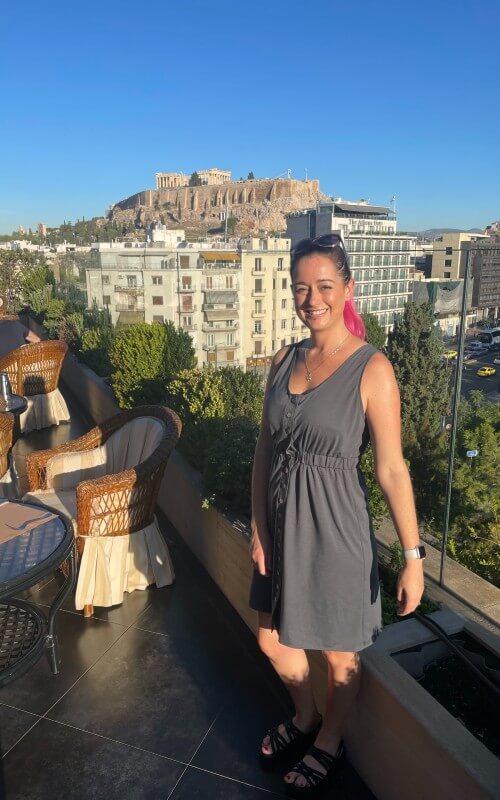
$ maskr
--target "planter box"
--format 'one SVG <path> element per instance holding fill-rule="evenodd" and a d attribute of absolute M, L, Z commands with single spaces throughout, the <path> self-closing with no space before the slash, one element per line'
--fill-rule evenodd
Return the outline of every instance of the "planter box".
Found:
<path fill-rule="evenodd" d="M 425 798 L 444 800 L 497 800 L 500 795 L 500 765 L 497 759 L 421 687 L 392 657 L 390 653 L 434 639 L 433 634 L 413 619 L 388 626 L 374 645 L 362 652 L 363 677 L 361 689 L 345 735 L 350 761 L 363 780 L 380 800 L 421 800 Z M 253 568 L 248 554 L 249 535 L 248 521 L 227 517 L 214 508 L 202 509 L 201 476 L 175 451 L 169 460 L 159 495 L 159 505 L 189 547 L 254 634 L 257 629 L 257 615 L 248 608 L 248 594 Z M 86 367 L 68 359 L 65 377 L 70 388 L 78 386 L 79 400 L 97 423 L 118 410 L 107 385 Z M 310 657 L 312 678 L 320 706 L 324 707 L 326 680 L 326 664 L 320 653 L 312 653 Z M 465 627 L 476 637 L 483 630 L 455 616 L 455 620 L 446 622 L 452 633 L 457 626 Z M 484 632 L 489 642 L 498 644 L 498 637 Z"/>

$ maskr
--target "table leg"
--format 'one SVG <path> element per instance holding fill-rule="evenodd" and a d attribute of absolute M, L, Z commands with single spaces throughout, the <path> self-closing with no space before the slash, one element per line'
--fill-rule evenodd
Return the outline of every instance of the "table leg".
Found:
<path fill-rule="evenodd" d="M 68 559 L 69 568 L 68 577 L 57 594 L 49 610 L 47 626 L 47 634 L 45 638 L 45 645 L 47 649 L 51 668 L 54 675 L 59 673 L 60 660 L 58 646 L 57 637 L 54 631 L 55 617 L 66 598 L 75 585 L 76 577 L 76 570 L 75 549 L 74 546 Z"/>

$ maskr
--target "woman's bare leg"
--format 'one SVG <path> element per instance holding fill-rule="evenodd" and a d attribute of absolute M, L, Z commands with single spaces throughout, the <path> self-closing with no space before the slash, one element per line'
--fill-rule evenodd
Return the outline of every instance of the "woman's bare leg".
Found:
<path fill-rule="evenodd" d="M 322 725 L 315 742 L 315 745 L 333 755 L 337 752 L 345 722 L 351 710 L 359 690 L 361 675 L 361 665 L 358 653 L 326 651 L 324 655 L 328 665 L 328 679 L 326 712 L 324 716 Z M 297 786 L 304 786 L 308 784 L 304 777 L 292 771 L 285 776 L 286 783 L 296 782 Z M 307 756 L 305 760 L 307 764 L 320 772 L 325 772 L 324 768 L 315 761 L 311 756 Z"/>
<path fill-rule="evenodd" d="M 296 712 L 293 720 L 297 727 L 304 732 L 312 730 L 318 723 L 320 719 L 320 715 L 316 706 L 311 684 L 309 663 L 305 651 L 301 649 L 290 648 L 280 643 L 277 632 L 271 629 L 271 614 L 259 613 L 259 625 L 258 640 L 260 648 L 269 659 L 272 665 L 290 693 Z M 273 752 L 267 735 L 262 742 L 262 751 L 267 754 Z M 280 733 L 287 738 L 284 728 L 279 727 Z"/>

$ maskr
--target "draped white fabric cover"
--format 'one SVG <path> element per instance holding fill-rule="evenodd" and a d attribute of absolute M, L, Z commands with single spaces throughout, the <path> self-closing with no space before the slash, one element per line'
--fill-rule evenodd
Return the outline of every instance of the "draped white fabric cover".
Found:
<path fill-rule="evenodd" d="M 32 430 L 45 428 L 57 425 L 62 421 L 70 421 L 70 415 L 65 401 L 58 388 L 53 391 L 45 394 L 34 395 L 27 398 L 28 404 L 27 410 L 20 417 L 20 429 L 24 434 Z"/>
<path fill-rule="evenodd" d="M 175 576 L 167 546 L 161 534 L 155 517 L 153 522 L 140 531 L 128 535 L 105 537 L 98 526 L 93 528 L 96 534 L 85 538 L 85 545 L 80 563 L 75 602 L 76 608 L 81 610 L 86 604 L 107 607 L 121 603 L 124 591 L 131 592 L 137 589 L 144 589 L 153 582 L 159 587 L 171 584 Z M 163 431 L 163 424 L 154 418 L 142 417 L 129 422 L 111 436 L 105 445 L 87 451 L 59 454 L 50 459 L 47 465 L 47 490 L 41 490 L 25 494 L 25 500 L 54 507 L 72 519 L 77 535 L 76 506 L 76 487 L 81 481 L 119 472 L 136 466 L 148 457 L 158 447 Z"/>

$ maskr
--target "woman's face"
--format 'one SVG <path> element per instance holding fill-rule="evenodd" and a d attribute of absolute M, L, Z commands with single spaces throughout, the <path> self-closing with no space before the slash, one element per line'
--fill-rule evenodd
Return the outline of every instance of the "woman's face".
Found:
<path fill-rule="evenodd" d="M 345 302 L 352 297 L 354 283 L 352 279 L 346 284 L 331 258 L 319 253 L 312 253 L 299 259 L 296 265 L 292 280 L 292 287 L 296 312 L 300 320 L 312 331 L 320 331 L 334 327 L 342 320 Z"/>

